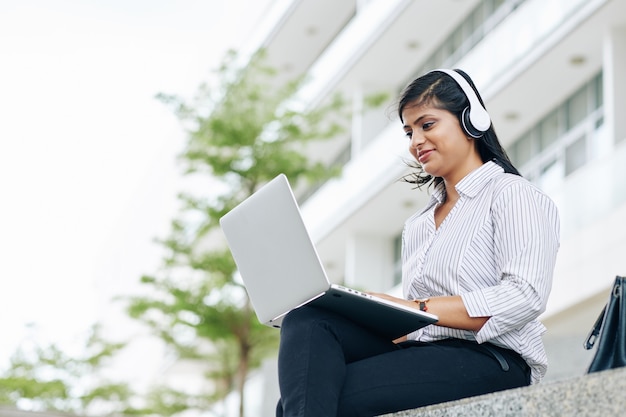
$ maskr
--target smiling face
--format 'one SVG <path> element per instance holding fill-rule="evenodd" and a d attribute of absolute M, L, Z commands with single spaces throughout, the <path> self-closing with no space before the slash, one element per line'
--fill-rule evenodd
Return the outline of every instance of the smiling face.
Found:
<path fill-rule="evenodd" d="M 456 116 L 450 112 L 433 106 L 429 104 L 421 105 L 407 105 L 402 112 L 405 133 L 410 140 L 409 151 L 422 166 L 425 172 L 434 177 L 442 177 L 447 184 L 455 184 L 470 172 L 482 165 L 482 161 L 476 149 L 474 140 L 467 137 L 462 129 Z"/>

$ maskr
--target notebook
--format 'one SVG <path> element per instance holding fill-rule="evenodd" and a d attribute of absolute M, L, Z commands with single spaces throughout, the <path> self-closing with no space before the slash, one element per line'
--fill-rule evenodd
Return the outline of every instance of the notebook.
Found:
<path fill-rule="evenodd" d="M 286 176 L 280 174 L 221 218 L 220 224 L 256 314 L 260 322 L 269 326 L 280 327 L 283 318 L 290 311 L 306 304 L 333 311 L 381 335 L 394 339 L 438 321 L 437 316 L 330 282 L 303 221 L 298 205 Z"/>

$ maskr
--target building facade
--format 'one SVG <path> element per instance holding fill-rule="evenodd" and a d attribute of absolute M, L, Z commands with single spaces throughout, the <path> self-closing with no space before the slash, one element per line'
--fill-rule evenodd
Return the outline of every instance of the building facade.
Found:
<path fill-rule="evenodd" d="M 305 74 L 311 79 L 300 95 L 313 107 L 338 91 L 352 101 L 352 126 L 341 138 L 306 149 L 309 155 L 343 167 L 342 175 L 321 185 L 301 200 L 303 215 L 331 281 L 371 290 L 399 294 L 399 242 L 404 220 L 425 205 L 429 193 L 398 181 L 407 171 L 408 143 L 394 109 L 394 100 L 412 79 L 433 68 L 461 68 L 473 78 L 486 104 L 501 141 L 521 173 L 548 193 L 558 205 L 561 217 L 561 247 L 557 261 L 552 294 L 542 319 L 548 330 L 545 339 L 551 365 L 546 380 L 554 380 L 582 374 L 592 356 L 581 345 L 606 300 L 615 275 L 626 274 L 626 0 L 276 0 L 252 34 L 247 50 L 266 49 L 271 64 L 289 76 Z M 366 107 L 367 96 L 383 92 L 391 97 L 381 108 Z M 278 395 L 273 383 L 261 385 L 269 389 L 263 415 L 270 415 Z M 267 365 L 264 378 L 275 379 L 273 366 Z M 259 403 L 248 407 L 258 411 Z M 251 387 L 261 386 L 251 380 Z"/>

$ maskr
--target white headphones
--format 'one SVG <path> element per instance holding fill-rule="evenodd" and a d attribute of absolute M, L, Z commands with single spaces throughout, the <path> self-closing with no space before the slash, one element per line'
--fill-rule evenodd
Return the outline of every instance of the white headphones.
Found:
<path fill-rule="evenodd" d="M 464 109 L 461 116 L 461 124 L 466 134 L 473 138 L 481 138 L 491 125 L 491 120 L 489 114 L 480 102 L 477 95 L 471 86 L 463 76 L 454 70 L 444 69 L 437 69 L 429 72 L 441 72 L 446 74 L 453 78 L 463 91 L 469 102 L 469 106 Z"/>

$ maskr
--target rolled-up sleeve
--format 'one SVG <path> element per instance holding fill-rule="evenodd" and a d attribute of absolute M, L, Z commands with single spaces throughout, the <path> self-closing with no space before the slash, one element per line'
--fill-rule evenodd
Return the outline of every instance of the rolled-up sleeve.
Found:
<path fill-rule="evenodd" d="M 521 328 L 527 323 L 537 318 L 545 309 L 552 283 L 552 277 L 559 245 L 559 220 L 557 208 L 551 200 L 531 185 L 520 183 L 506 188 L 497 197 L 492 206 L 492 212 L 496 266 L 499 274 L 499 284 L 461 294 L 464 303 L 470 317 L 491 317 L 475 335 L 477 341 L 481 343 L 502 335 L 512 330 Z"/>

